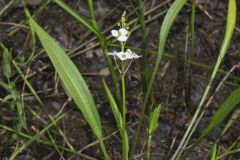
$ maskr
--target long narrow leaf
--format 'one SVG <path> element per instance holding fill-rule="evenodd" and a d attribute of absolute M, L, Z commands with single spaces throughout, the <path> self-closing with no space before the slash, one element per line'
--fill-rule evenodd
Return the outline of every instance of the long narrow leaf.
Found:
<path fill-rule="evenodd" d="M 200 139 L 204 138 L 207 135 L 217 126 L 232 112 L 235 108 L 236 107 L 240 104 L 240 88 L 236 90 L 224 101 L 224 102 L 216 112 L 212 118 L 208 126 L 203 132 L 200 137 Z"/>
<path fill-rule="evenodd" d="M 113 96 L 110 91 L 110 90 L 104 80 L 103 81 L 104 88 L 107 94 L 108 99 L 112 109 L 117 125 L 120 131 L 122 130 L 122 120 L 123 120 L 120 112 L 117 105 L 116 101 L 115 101 Z"/>
<path fill-rule="evenodd" d="M 221 46 L 220 52 L 215 65 L 209 82 L 205 90 L 200 102 L 194 115 L 182 139 L 177 149 L 171 159 L 178 159 L 181 154 L 182 153 L 184 148 L 187 144 L 189 140 L 190 139 L 195 127 L 198 123 L 200 121 L 196 118 L 199 118 L 199 115 L 205 101 L 209 93 L 211 87 L 216 76 L 217 72 L 224 57 L 226 53 L 230 43 L 234 29 L 236 21 L 236 0 L 229 0 L 228 11 L 227 21 L 226 30 L 223 42 Z"/>
<path fill-rule="evenodd" d="M 69 6 L 61 0 L 53 0 L 53 2 L 54 2 L 62 8 L 68 13 L 78 20 L 79 21 L 86 27 L 95 34 L 96 34 L 97 37 L 103 39 L 105 39 L 100 32 L 96 29 L 82 16 L 77 12 L 74 10 Z"/>
<path fill-rule="evenodd" d="M 64 84 L 68 91 L 70 95 L 73 99 L 83 114 L 96 136 L 101 139 L 102 137 L 102 129 L 98 112 L 97 111 L 96 106 L 94 102 L 90 92 L 84 80 L 76 67 L 70 59 L 65 53 L 63 50 L 52 37 L 49 36 L 47 32 L 46 32 L 31 18 L 30 17 L 29 21 L 31 25 L 32 25 L 40 40 L 50 59 Z"/>
<path fill-rule="evenodd" d="M 3 60 L 2 58 L 3 64 L 3 73 L 5 77 L 10 78 L 11 72 L 11 52 L 1 44 L 3 51 Z"/>
<path fill-rule="evenodd" d="M 215 143 L 212 148 L 211 155 L 211 156 L 210 160 L 217 160 L 217 144 Z"/>
<path fill-rule="evenodd" d="M 130 154 L 130 159 L 132 159 L 137 141 L 139 136 L 142 123 L 143 122 L 144 114 L 146 110 L 148 99 L 150 95 L 154 80 L 158 70 L 161 60 L 167 39 L 170 29 L 172 25 L 178 14 L 186 2 L 186 0 L 175 0 L 171 7 L 169 9 L 166 16 L 165 17 L 162 26 L 160 30 L 159 40 L 158 53 L 156 63 L 153 70 L 148 87 L 144 100 L 142 110 L 137 128 L 136 129 L 133 142 L 131 147 Z"/>
<path fill-rule="evenodd" d="M 121 136 L 125 138 L 125 143 L 126 141 L 125 147 L 127 151 L 129 150 L 128 147 L 129 149 L 128 137 L 126 129 L 124 132 L 124 137 L 122 131 L 123 119 L 121 114 L 119 110 L 116 102 L 111 92 L 110 91 L 110 90 L 104 80 L 103 81 L 104 87 L 108 97 L 109 102 L 111 106 L 115 119 L 117 123 L 118 128 L 120 131 Z"/>

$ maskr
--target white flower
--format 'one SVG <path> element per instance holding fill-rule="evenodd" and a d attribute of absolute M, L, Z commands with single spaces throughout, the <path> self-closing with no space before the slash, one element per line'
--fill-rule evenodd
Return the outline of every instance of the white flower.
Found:
<path fill-rule="evenodd" d="M 134 59 L 142 57 L 133 52 L 129 49 L 128 49 L 124 52 L 120 52 L 112 51 L 114 52 L 109 52 L 108 55 L 116 56 L 122 61 L 124 61 L 130 59 Z"/>
<path fill-rule="evenodd" d="M 119 52 L 115 55 L 122 61 L 124 61 L 128 59 L 132 59 L 132 56 L 127 52 Z"/>
<path fill-rule="evenodd" d="M 113 37 L 118 37 L 118 33 L 119 34 L 117 30 L 112 30 L 111 32 Z"/>
<path fill-rule="evenodd" d="M 122 28 L 118 30 L 112 30 L 111 32 L 113 37 L 115 37 L 119 40 L 117 41 L 121 41 L 122 42 L 127 40 L 128 38 L 127 34 L 128 36 L 128 31 L 124 28 Z"/>
<path fill-rule="evenodd" d="M 139 58 L 142 57 L 133 52 L 129 49 L 127 49 L 126 52 L 128 52 L 129 56 L 130 54 L 132 58 L 131 59 L 135 58 Z"/>

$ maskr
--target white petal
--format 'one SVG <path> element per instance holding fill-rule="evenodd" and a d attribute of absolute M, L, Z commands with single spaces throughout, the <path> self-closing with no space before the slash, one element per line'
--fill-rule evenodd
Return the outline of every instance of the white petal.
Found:
<path fill-rule="evenodd" d="M 117 52 L 115 51 L 111 52 L 109 52 L 108 55 L 112 55 L 113 56 L 117 55 Z"/>
<path fill-rule="evenodd" d="M 118 37 L 119 34 L 117 30 L 112 30 L 111 32 L 113 37 Z"/>
<path fill-rule="evenodd" d="M 115 55 L 122 61 L 129 59 L 126 57 L 129 56 L 125 53 L 123 52 L 119 52 Z"/>
<path fill-rule="evenodd" d="M 131 56 L 133 54 L 131 50 L 129 49 L 127 49 L 126 52 L 128 52 Z"/>
<path fill-rule="evenodd" d="M 123 42 L 121 41 L 125 41 L 129 38 L 126 36 L 122 35 L 117 38 L 119 42 L 120 41 Z"/>
<path fill-rule="evenodd" d="M 132 54 L 131 54 L 127 51 L 125 52 L 127 59 L 132 59 L 133 58 Z"/>
<path fill-rule="evenodd" d="M 139 58 L 143 56 L 135 55 L 134 58 Z"/>
<path fill-rule="evenodd" d="M 133 52 L 129 49 L 127 49 L 126 52 L 128 52 L 132 57 L 133 58 L 139 58 L 142 57 Z"/>
<path fill-rule="evenodd" d="M 121 34 L 122 35 L 126 36 L 128 33 L 128 32 L 125 28 L 121 28 L 119 31 Z"/>

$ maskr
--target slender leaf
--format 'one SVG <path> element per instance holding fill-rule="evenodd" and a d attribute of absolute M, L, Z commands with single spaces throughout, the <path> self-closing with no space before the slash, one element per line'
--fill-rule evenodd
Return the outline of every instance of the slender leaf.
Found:
<path fill-rule="evenodd" d="M 150 152 L 152 139 L 153 132 L 154 133 L 158 126 L 158 121 L 160 114 L 161 109 L 161 105 L 158 105 L 150 115 L 149 120 L 148 134 L 147 147 L 147 160 L 150 160 L 150 154 L 151 156 Z"/>
<path fill-rule="evenodd" d="M 117 125 L 120 131 L 122 130 L 122 122 L 123 120 L 121 114 L 119 110 L 116 102 L 113 96 L 110 91 L 110 90 L 104 80 L 103 81 L 104 88 L 107 94 L 108 99 L 112 109 Z"/>
<path fill-rule="evenodd" d="M 20 153 L 29 146 L 32 142 L 36 140 L 47 131 L 48 131 L 48 129 L 52 127 L 54 125 L 65 116 L 68 112 L 67 112 L 54 119 L 54 121 L 49 124 L 43 129 L 40 132 L 35 135 L 21 146 L 14 151 L 10 157 L 9 160 L 14 160 L 19 153 Z M 1 125 L 0 125 L 1 128 L 3 126 Z"/>
<path fill-rule="evenodd" d="M 240 104 L 240 88 L 236 90 L 224 101 L 224 102 L 216 112 L 212 118 L 208 126 L 203 132 L 200 137 L 200 139 L 204 138 L 207 135 L 217 126 L 232 112 L 235 108 L 236 107 Z"/>
<path fill-rule="evenodd" d="M 95 28 L 82 16 L 77 12 L 74 10 L 69 6 L 61 0 L 53 0 L 53 2 L 54 2 L 62 8 L 68 13 L 78 20 L 79 21 L 86 27 L 94 33 L 98 38 L 105 39 L 103 35 L 102 37 L 102 34 Z"/>
<path fill-rule="evenodd" d="M 3 73 L 6 78 L 10 78 L 11 72 L 11 58 L 12 60 L 11 56 L 11 52 L 1 44 L 3 51 Z"/>
<path fill-rule="evenodd" d="M 162 26 L 160 30 L 159 39 L 159 43 L 157 57 L 156 63 L 153 70 L 148 87 L 144 100 L 141 113 L 140 116 L 138 125 L 136 129 L 133 142 L 131 147 L 130 154 L 130 159 L 132 159 L 137 141 L 139 136 L 142 123 L 143 122 L 144 114 L 146 110 L 148 99 L 150 95 L 154 80 L 158 70 L 165 46 L 170 29 L 172 25 L 178 14 L 186 2 L 186 0 L 175 0 L 171 7 L 169 9 L 164 19 Z"/>
<path fill-rule="evenodd" d="M 160 114 L 161 109 L 161 105 L 158 105 L 158 108 L 157 106 L 151 114 L 149 120 L 149 130 L 148 128 L 149 132 L 149 135 L 152 135 L 155 130 L 157 129 L 158 125 L 158 121 Z"/>
<path fill-rule="evenodd" d="M 197 125 L 200 120 L 198 118 L 204 103 L 209 93 L 211 87 L 216 76 L 217 72 L 224 57 L 226 53 L 230 43 L 234 29 L 236 21 L 236 0 L 229 0 L 228 8 L 228 12 L 227 21 L 226 30 L 223 42 L 221 46 L 220 52 L 218 57 L 211 76 L 210 79 L 199 104 L 193 117 L 181 141 L 177 149 L 171 159 L 178 159 L 183 151 L 183 150 L 187 144 Z"/>
<path fill-rule="evenodd" d="M 107 94 L 108 98 L 110 104 L 115 118 L 118 128 L 120 131 L 121 136 L 125 138 L 125 144 L 124 144 L 127 151 L 130 149 L 128 149 L 129 144 L 127 132 L 125 129 L 124 134 L 125 134 L 124 137 L 122 131 L 123 123 L 123 119 L 121 114 L 119 110 L 116 102 L 110 90 L 104 80 L 103 81 L 104 87 Z"/>
<path fill-rule="evenodd" d="M 217 144 L 215 143 L 212 148 L 211 155 L 211 160 L 217 160 Z"/>

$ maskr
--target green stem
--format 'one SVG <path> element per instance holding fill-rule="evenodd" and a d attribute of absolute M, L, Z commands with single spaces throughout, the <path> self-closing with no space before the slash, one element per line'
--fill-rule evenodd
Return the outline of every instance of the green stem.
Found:
<path fill-rule="evenodd" d="M 110 160 L 110 158 L 107 152 L 102 138 L 100 138 L 99 141 L 101 148 L 102 151 L 104 156 L 105 160 Z"/>
<path fill-rule="evenodd" d="M 152 136 L 150 135 L 148 135 L 147 148 L 147 160 L 150 160 L 150 154 L 151 142 Z"/>
<path fill-rule="evenodd" d="M 125 83 L 125 65 L 123 60 L 122 62 L 121 67 L 121 71 L 122 75 L 121 73 L 122 85 L 122 118 L 123 116 L 122 122 L 123 120 L 122 125 L 122 152 L 123 160 L 128 160 L 128 142 L 126 142 L 127 140 L 127 134 L 125 134 L 126 130 L 126 100 Z"/>

